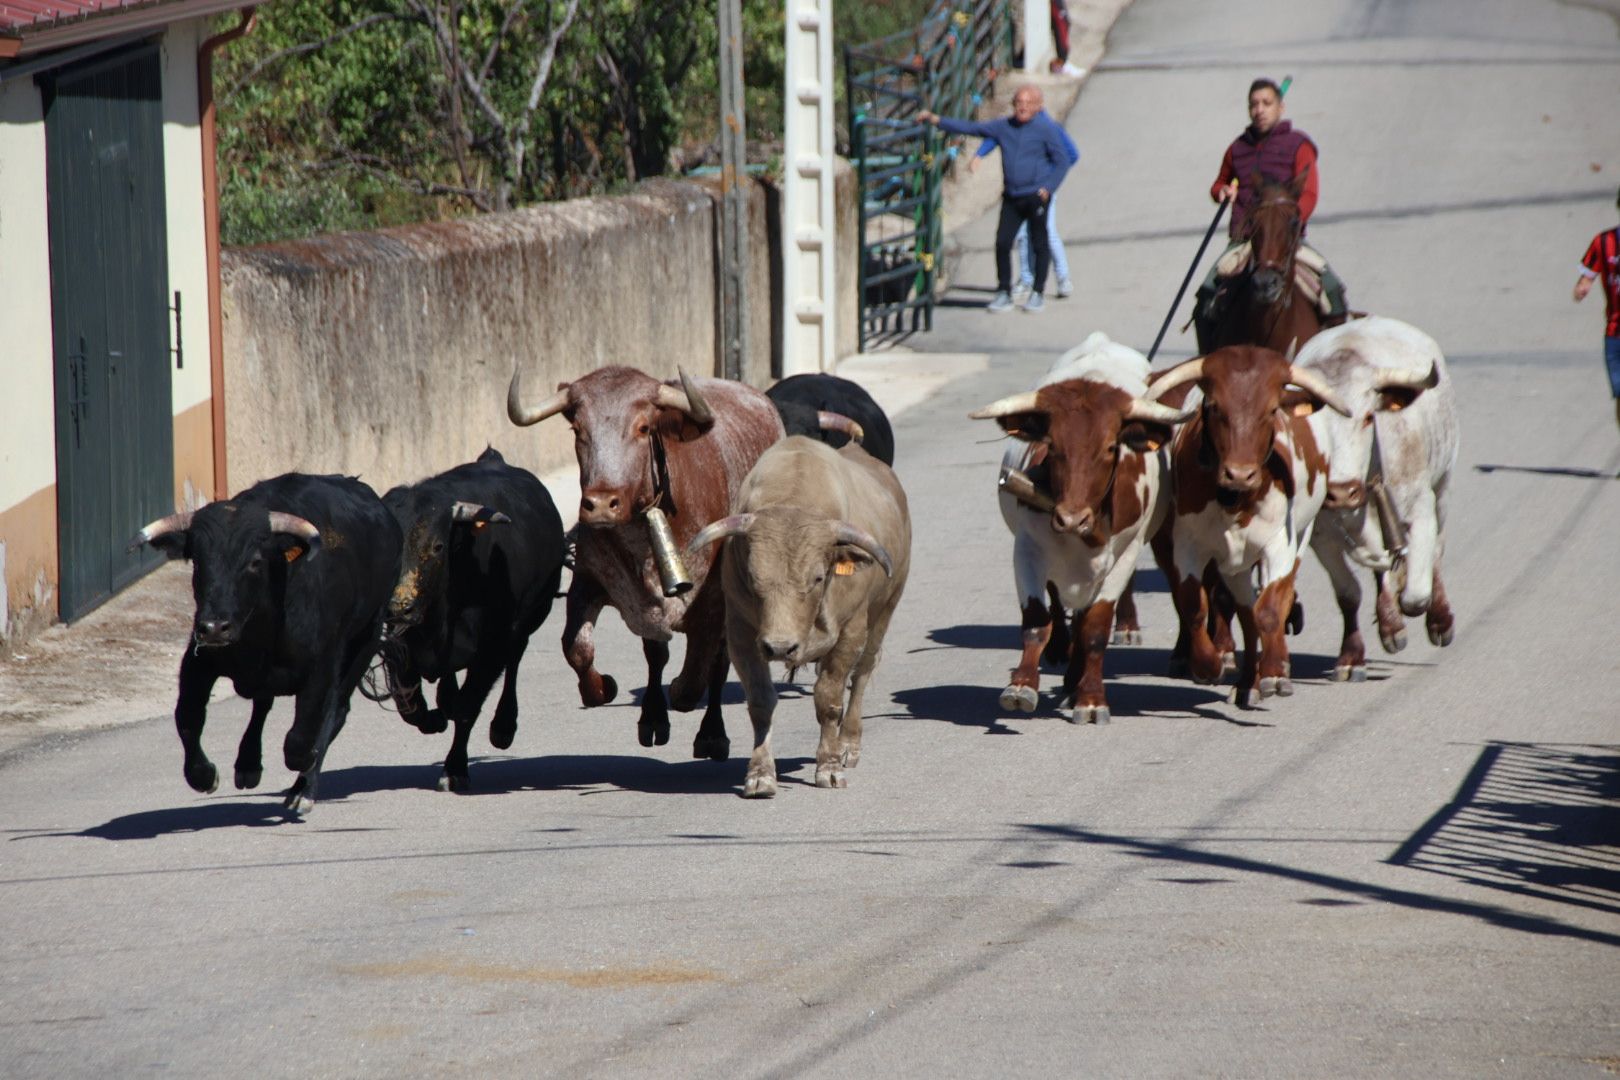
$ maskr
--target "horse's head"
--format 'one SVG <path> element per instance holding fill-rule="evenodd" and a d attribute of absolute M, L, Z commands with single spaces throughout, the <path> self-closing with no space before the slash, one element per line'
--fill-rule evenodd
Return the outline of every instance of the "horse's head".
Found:
<path fill-rule="evenodd" d="M 1283 185 L 1257 179 L 1254 205 L 1247 212 L 1244 223 L 1245 234 L 1252 246 L 1252 285 L 1257 300 L 1266 305 L 1278 303 L 1292 286 L 1295 260 L 1303 232 L 1303 221 L 1299 210 L 1298 201 L 1308 175 L 1308 170 Z"/>

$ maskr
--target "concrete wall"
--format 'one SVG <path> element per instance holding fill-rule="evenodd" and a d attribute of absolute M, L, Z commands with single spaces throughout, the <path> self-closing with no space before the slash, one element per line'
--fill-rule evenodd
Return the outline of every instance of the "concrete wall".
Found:
<path fill-rule="evenodd" d="M 517 429 L 505 417 L 506 390 L 515 366 L 522 368 L 526 393 L 536 397 L 603 364 L 624 363 L 667 378 L 681 366 L 694 373 L 717 372 L 718 186 L 655 179 L 624 196 L 576 200 L 497 215 L 227 251 L 223 259 L 228 473 L 232 491 L 288 470 L 357 474 L 380 491 L 469 460 L 491 443 L 514 463 L 542 472 L 573 463 L 571 434 L 561 421 Z M 771 382 L 773 349 L 780 340 L 779 203 L 761 184 L 751 184 L 750 345 L 745 381 L 763 388 Z M 839 281 L 849 319 L 846 340 L 854 340 L 854 275 Z M 838 186 L 844 201 L 854 200 L 853 173 L 845 165 Z M 840 248 L 854 252 L 853 202 Z"/>

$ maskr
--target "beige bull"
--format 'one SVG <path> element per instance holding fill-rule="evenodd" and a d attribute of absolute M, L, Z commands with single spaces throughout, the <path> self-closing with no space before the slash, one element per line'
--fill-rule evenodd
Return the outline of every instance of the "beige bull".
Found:
<path fill-rule="evenodd" d="M 861 748 L 863 696 L 908 575 L 911 532 L 906 496 L 892 470 L 852 443 L 838 450 L 796 435 L 783 440 L 764 453 L 742 484 L 731 515 L 706 527 L 688 544 L 689 553 L 729 537 L 722 567 L 728 650 L 744 688 L 755 739 L 743 792 L 744 797 L 774 797 L 778 778 L 769 739 L 777 696 L 769 668 L 773 661 L 795 668 L 814 663 L 818 671 L 812 695 L 821 732 L 816 757 L 815 785 L 827 788 L 847 786 L 844 770 L 856 766 Z"/>

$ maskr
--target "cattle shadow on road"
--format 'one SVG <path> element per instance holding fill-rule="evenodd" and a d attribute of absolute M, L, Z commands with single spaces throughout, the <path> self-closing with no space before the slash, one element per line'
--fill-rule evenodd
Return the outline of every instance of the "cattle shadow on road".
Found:
<path fill-rule="evenodd" d="M 1611 470 L 1571 466 L 1527 466 L 1492 464 L 1478 464 L 1473 467 L 1477 473 L 1492 474 L 1498 472 L 1512 472 L 1586 479 L 1614 480 L 1620 479 L 1620 475 Z"/>
<path fill-rule="evenodd" d="M 1008 726 L 1009 721 L 1032 719 L 1062 720 L 1053 697 L 1059 681 L 1054 678 L 1044 679 L 1040 705 L 1034 713 L 1008 713 L 999 703 L 1001 687 L 952 684 L 913 688 L 895 692 L 891 697 L 906 713 L 873 714 L 867 718 L 905 718 L 948 722 L 959 726 L 980 728 L 988 735 L 1016 735 L 1024 733 Z M 1251 713 L 1240 713 L 1225 704 L 1225 690 L 1188 684 L 1144 685 L 1110 681 L 1107 688 L 1110 710 L 1116 719 L 1136 718 L 1171 719 L 1195 718 L 1216 720 L 1238 727 L 1272 726 Z M 1224 711 L 1215 710 L 1211 705 L 1223 705 Z"/>
<path fill-rule="evenodd" d="M 1391 864 L 1445 875 L 1471 884 L 1620 915 L 1620 746 L 1492 742 L 1485 747 L 1450 802 L 1441 808 L 1387 860 Z"/>
<path fill-rule="evenodd" d="M 263 797 L 216 798 L 120 816 L 102 824 L 72 833 L 38 833 L 15 838 L 80 837 L 113 841 L 148 840 L 170 835 L 201 832 L 224 828 L 250 828 L 297 823 L 300 819 L 285 808 L 280 793 Z"/>

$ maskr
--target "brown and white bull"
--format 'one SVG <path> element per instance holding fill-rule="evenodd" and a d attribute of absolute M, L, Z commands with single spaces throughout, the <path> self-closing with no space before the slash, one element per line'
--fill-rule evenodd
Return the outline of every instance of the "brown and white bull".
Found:
<path fill-rule="evenodd" d="M 1059 358 L 1032 390 L 1005 398 L 970 414 L 973 419 L 994 419 L 1019 442 L 1006 450 L 1001 468 L 1027 474 L 1046 498 L 1022 502 L 1003 484 L 999 497 L 1001 513 L 1012 535 L 1015 586 L 1022 613 L 1023 654 L 999 700 L 1003 710 L 1033 712 L 1038 702 L 1039 663 L 1055 632 L 1072 643 L 1057 707 L 1072 722 L 1108 723 L 1110 718 L 1101 670 L 1117 603 L 1127 591 L 1142 546 L 1161 526 L 1169 506 L 1167 445 L 1175 425 L 1191 414 L 1146 399 L 1149 364 L 1143 355 L 1098 332 Z M 1072 634 L 1063 635 L 1064 609 L 1074 611 Z"/>
<path fill-rule="evenodd" d="M 696 559 L 710 545 L 726 538 L 726 555 L 721 573 L 725 588 L 727 644 L 746 696 L 755 739 L 742 795 L 769 798 L 777 792 L 777 772 L 769 741 L 776 697 L 769 664 L 818 665 L 813 697 L 821 734 L 816 755 L 815 785 L 826 788 L 846 786 L 845 769 L 857 765 L 861 749 L 863 697 L 908 575 L 911 531 L 907 499 L 892 469 L 852 443 L 837 450 L 804 436 L 790 436 L 764 454 L 745 480 L 730 516 L 705 528 L 687 549 Z"/>
<path fill-rule="evenodd" d="M 707 689 L 708 703 L 694 743 L 694 757 L 724 760 L 730 752 L 719 703 L 728 665 L 723 647 L 724 599 L 720 583 L 711 577 L 718 551 L 706 552 L 688 566 L 692 587 L 681 595 L 665 596 L 645 512 L 656 506 L 666 516 L 676 544 L 684 545 L 706 525 L 725 515 L 746 475 L 761 453 L 784 434 L 777 410 L 764 394 L 738 382 L 700 377 L 661 382 L 634 368 L 614 365 L 560 385 L 556 393 L 537 406 L 524 404 L 519 369 L 509 387 L 508 415 L 515 424 L 528 425 L 560 413 L 573 428 L 581 489 L 576 564 L 567 596 L 563 656 L 578 675 L 582 703 L 589 708 L 610 702 L 617 694 L 617 682 L 595 670 L 594 624 L 604 605 L 616 608 L 630 630 L 642 639 L 649 672 L 637 727 L 642 746 L 665 744 L 669 738 L 668 709 L 694 710 Z M 665 697 L 661 681 L 672 635 L 684 632 L 688 642 L 682 670 Z"/>
<path fill-rule="evenodd" d="M 1175 601 L 1190 672 L 1196 681 L 1214 684 L 1223 673 L 1223 656 L 1207 630 L 1210 599 L 1203 578 L 1211 565 L 1231 594 L 1245 639 L 1245 654 L 1238 673 L 1237 704 L 1247 706 L 1252 695 L 1292 694 L 1284 625 L 1293 605 L 1299 557 L 1328 491 L 1327 429 L 1316 413 L 1325 405 L 1345 416 L 1350 412 L 1317 372 L 1302 368 L 1274 350 L 1234 345 L 1182 363 L 1154 382 L 1148 396 L 1156 401 L 1189 382 L 1198 388 L 1197 413 L 1177 434 L 1171 452 L 1175 489 L 1172 526 Z"/>
<path fill-rule="evenodd" d="M 1420 329 L 1393 318 L 1373 316 L 1322 332 L 1304 346 L 1295 363 L 1319 374 L 1351 410 L 1349 418 L 1324 415 L 1333 443 L 1327 500 L 1310 544 L 1330 576 L 1344 621 L 1344 633 L 1334 675 L 1341 681 L 1365 680 L 1365 649 L 1358 623 L 1361 588 L 1352 562 L 1373 570 L 1377 587 L 1376 611 L 1381 641 L 1386 651 L 1397 652 L 1407 644 L 1402 614 L 1424 616 L 1430 641 L 1448 646 L 1454 638 L 1454 618 L 1440 574 L 1449 479 L 1458 457 L 1459 433 L 1454 389 L 1439 345 Z"/>

